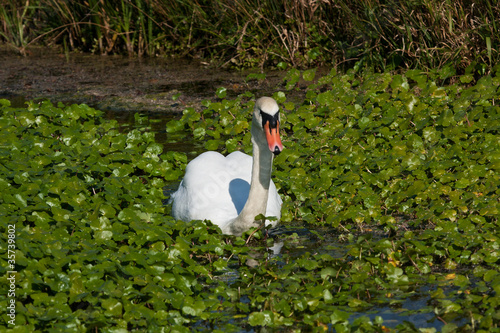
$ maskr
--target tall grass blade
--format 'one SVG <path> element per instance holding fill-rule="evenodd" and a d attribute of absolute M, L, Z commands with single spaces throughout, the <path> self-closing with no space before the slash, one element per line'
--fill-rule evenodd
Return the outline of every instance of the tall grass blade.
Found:
<path fill-rule="evenodd" d="M 488 55 L 489 63 L 490 67 L 492 64 L 492 50 L 491 43 L 491 39 L 488 35 L 488 37 L 486 37 L 487 55 Z"/>

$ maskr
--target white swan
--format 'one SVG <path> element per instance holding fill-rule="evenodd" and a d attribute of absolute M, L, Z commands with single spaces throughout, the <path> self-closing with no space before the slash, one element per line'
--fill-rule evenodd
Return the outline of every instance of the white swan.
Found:
<path fill-rule="evenodd" d="M 233 152 L 226 157 L 216 152 L 205 152 L 193 160 L 187 165 L 185 175 L 177 191 L 171 196 L 172 208 L 172 216 L 177 219 L 185 221 L 198 220 L 209 220 L 213 223 L 218 225 L 224 234 L 239 235 L 253 227 L 259 226 L 259 221 L 255 222 L 255 217 L 260 214 L 277 217 L 276 221 L 266 221 L 266 225 L 270 224 L 274 227 L 280 219 L 282 201 L 271 178 L 273 154 L 279 154 L 283 148 L 279 134 L 280 117 L 278 105 L 275 100 L 269 97 L 261 97 L 255 103 L 251 128 L 253 151 L 253 158 L 241 152 Z"/>

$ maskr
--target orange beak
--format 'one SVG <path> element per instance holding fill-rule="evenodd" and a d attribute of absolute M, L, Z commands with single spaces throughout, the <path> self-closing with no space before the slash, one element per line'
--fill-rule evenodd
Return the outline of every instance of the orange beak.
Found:
<path fill-rule="evenodd" d="M 266 122 L 264 126 L 264 130 L 266 135 L 266 137 L 270 151 L 274 153 L 276 155 L 280 153 L 283 149 L 283 147 L 279 133 L 279 122 L 277 122 L 277 126 L 272 128 L 269 127 L 269 122 Z"/>

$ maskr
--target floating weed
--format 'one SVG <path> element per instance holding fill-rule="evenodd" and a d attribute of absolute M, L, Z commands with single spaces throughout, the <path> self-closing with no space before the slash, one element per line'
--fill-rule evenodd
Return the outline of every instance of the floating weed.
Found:
<path fill-rule="evenodd" d="M 45 330 L 49 328 L 87 330 L 108 327 L 138 329 L 147 327 L 176 326 L 190 323 L 196 318 L 203 318 L 219 307 L 219 301 L 207 290 L 206 283 L 212 283 L 213 276 L 226 267 L 229 253 L 240 253 L 222 240 L 215 229 L 200 222 L 188 224 L 175 221 L 165 214 L 163 190 L 165 180 L 178 178 L 186 161 L 184 154 L 169 152 L 163 153 L 152 133 L 135 130 L 121 135 L 116 122 L 103 120 L 101 112 L 84 105 L 54 107 L 49 101 L 38 104 L 30 103 L 26 109 L 12 109 L 7 100 L 2 100 L 0 123 L 2 140 L 0 181 L 3 189 L 1 211 L 3 231 L 11 224 L 16 228 L 16 255 L 15 268 L 17 272 L 16 323 L 28 331 Z M 6 253 L 1 259 L 4 273 L 7 266 Z M 2 292 L 2 302 L 6 307 L 7 293 Z M 4 314 L 1 321 L 7 328 L 8 317 Z"/>
<path fill-rule="evenodd" d="M 442 294 L 446 302 L 435 303 L 434 311 L 442 321 L 452 320 L 469 311 L 469 322 L 459 324 L 465 327 L 489 327 L 490 319 L 480 323 L 487 309 L 470 308 L 470 300 L 464 300 L 463 295 L 480 294 L 479 289 L 470 289 L 469 278 L 481 282 L 483 296 L 496 303 L 497 294 L 484 292 L 498 289 L 498 281 L 492 278 L 498 271 L 498 238 L 499 180 L 498 172 L 500 108 L 497 104 L 500 81 L 496 74 L 480 78 L 474 86 L 468 85 L 471 81 L 467 73 L 454 85 L 438 86 L 434 76 L 413 69 L 403 74 L 366 74 L 360 77 L 350 73 L 339 75 L 334 71 L 307 87 L 305 102 L 301 105 L 287 102 L 285 93 L 279 92 L 273 96 L 283 104 L 283 125 L 285 150 L 275 158 L 273 177 L 284 200 L 282 222 L 298 221 L 313 226 L 331 226 L 340 239 L 349 240 L 340 259 L 335 259 L 327 252 L 336 280 L 329 290 L 337 307 L 351 310 L 370 309 L 388 294 L 393 295 L 423 285 L 436 283 L 436 277 L 445 272 L 463 272 L 449 277 L 452 285 L 461 288 L 461 297 L 449 290 Z M 191 129 L 199 140 L 208 140 L 207 148 L 227 152 L 237 149 L 250 151 L 248 129 L 252 95 L 246 94 L 233 99 L 206 104 L 204 110 L 187 109 L 180 120 L 174 120 L 170 126 Z M 304 253 L 302 258 L 281 257 L 298 271 L 288 275 L 312 282 L 327 266 L 312 259 L 312 253 Z M 285 89 L 294 89 L 302 76 L 306 81 L 314 79 L 314 73 L 291 70 L 285 78 Z M 285 240 L 300 250 L 299 237 L 292 235 Z M 309 304 L 299 302 L 291 312 L 304 311 Z M 440 81 L 455 73 L 443 69 L 439 74 Z M 268 317 L 261 313 L 251 317 L 267 323 Z M 318 303 L 312 302 L 318 309 L 326 304 L 324 299 Z M 458 316 L 441 317 L 440 311 Z M 280 265 L 281 274 L 288 268 Z"/>
<path fill-rule="evenodd" d="M 155 141 L 154 134 L 137 128 L 122 134 L 116 122 L 104 120 L 101 112 L 84 105 L 55 106 L 48 102 L 31 103 L 25 108 L 11 108 L 7 100 L 0 100 L 0 170 L 2 231 L 15 224 L 16 234 L 16 329 L 28 331 L 64 330 L 83 331 L 105 328 L 116 330 L 190 330 L 251 331 L 260 326 L 289 330 L 379 331 L 424 329 L 498 331 L 500 239 L 498 232 L 499 186 L 498 172 L 499 138 L 498 76 L 483 77 L 472 87 L 467 78 L 452 86 L 438 86 L 432 77 L 414 70 L 400 75 L 380 74 L 338 74 L 334 72 L 316 79 L 313 72 L 306 72 L 304 80 L 317 80 L 308 87 L 304 103 L 287 103 L 285 91 L 273 96 L 283 104 L 284 151 L 276 157 L 274 176 L 283 200 L 282 228 L 270 239 L 262 229 L 238 238 L 225 236 L 207 222 L 184 223 L 170 218 L 164 195 L 165 186 L 181 177 L 188 158 L 182 153 L 166 151 Z M 167 123 L 168 136 L 187 130 L 208 149 L 230 152 L 237 149 L 251 153 L 248 117 L 253 106 L 251 93 L 226 100 L 222 89 L 217 102 L 205 102 L 203 110 L 186 109 L 181 118 Z M 7 265 L 6 230 L 1 237 L 3 280 Z M 7 283 L 3 283 L 0 304 L 7 306 Z M 0 324 L 9 327 L 7 314 L 2 314 Z M 288 80 L 294 80 L 304 75 L 293 71 Z M 270 249 L 283 243 L 279 256 Z M 147 121 L 139 116 L 134 120 L 147 126 Z M 417 312 L 425 322 L 412 319 Z"/>

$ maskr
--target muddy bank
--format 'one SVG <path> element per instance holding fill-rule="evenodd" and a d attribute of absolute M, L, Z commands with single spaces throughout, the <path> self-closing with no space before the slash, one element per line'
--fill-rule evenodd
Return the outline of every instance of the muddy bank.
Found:
<path fill-rule="evenodd" d="M 269 95 L 278 90 L 283 90 L 282 81 L 285 72 L 266 72 L 266 79 L 246 81 L 246 77 L 251 71 L 241 72 L 210 68 L 199 61 L 178 60 L 161 58 L 132 58 L 121 56 L 103 56 L 83 54 L 59 54 L 47 49 L 34 49 L 28 57 L 22 57 L 3 47 L 0 47 L 0 97 L 9 99 L 22 104 L 25 100 L 40 99 L 49 99 L 54 102 L 73 103 L 85 103 L 102 110 L 127 111 L 179 112 L 188 106 L 199 106 L 202 100 L 215 99 L 215 92 L 218 87 L 226 87 L 229 96 L 241 94 L 246 91 L 251 91 L 257 95 Z M 172 97 L 181 94 L 175 102 Z"/>

